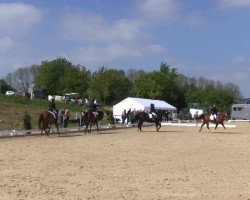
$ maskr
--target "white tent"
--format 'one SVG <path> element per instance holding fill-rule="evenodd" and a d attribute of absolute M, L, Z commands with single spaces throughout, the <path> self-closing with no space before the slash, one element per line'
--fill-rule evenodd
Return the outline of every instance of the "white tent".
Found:
<path fill-rule="evenodd" d="M 177 109 L 173 106 L 164 101 L 160 100 L 146 99 L 142 98 L 128 97 L 125 99 L 113 106 L 113 117 L 116 119 L 121 119 L 121 116 L 124 109 L 128 110 L 131 109 L 131 111 L 138 110 L 142 110 L 149 111 L 150 109 L 150 105 L 151 103 L 155 105 L 155 109 L 157 110 L 158 109 L 167 110 L 172 114 L 172 118 L 175 118 L 176 112 Z"/>

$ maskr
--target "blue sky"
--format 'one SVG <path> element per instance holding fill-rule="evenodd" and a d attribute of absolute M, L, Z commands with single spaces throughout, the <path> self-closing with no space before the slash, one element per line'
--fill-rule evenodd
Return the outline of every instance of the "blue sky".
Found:
<path fill-rule="evenodd" d="M 44 0 L 40 1 L 36 0 L 5 1 L 0 0 L 0 77 L 4 77 L 18 68 L 38 64 L 45 60 L 51 60 L 61 56 L 77 64 L 83 65 L 92 70 L 96 70 L 101 66 L 126 70 L 131 69 L 158 70 L 162 61 L 177 69 L 178 73 L 197 78 L 203 77 L 224 83 L 231 82 L 237 84 L 245 97 L 250 97 L 250 87 L 248 83 L 250 79 L 250 0 L 168 0 Z"/>

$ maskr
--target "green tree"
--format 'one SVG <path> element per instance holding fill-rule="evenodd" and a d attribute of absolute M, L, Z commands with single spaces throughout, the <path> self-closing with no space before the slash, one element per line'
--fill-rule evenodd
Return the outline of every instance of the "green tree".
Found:
<path fill-rule="evenodd" d="M 141 75 L 145 74 L 145 71 L 143 70 L 129 69 L 128 71 L 127 69 L 126 76 L 129 80 L 130 80 L 132 84 L 136 82 L 139 78 Z"/>
<path fill-rule="evenodd" d="M 79 65 L 74 67 L 69 67 L 65 69 L 65 73 L 64 77 L 62 81 L 62 85 L 65 87 L 62 90 L 63 95 L 64 93 L 77 92 L 83 96 L 87 97 L 87 90 L 89 86 L 89 84 L 91 73 L 90 71 L 85 68 L 87 67 L 83 67 Z"/>
<path fill-rule="evenodd" d="M 131 86 L 131 82 L 126 78 L 125 73 L 123 70 L 110 69 L 103 67 L 97 71 L 92 74 L 91 80 L 89 85 L 88 92 L 89 96 L 99 99 L 105 104 L 107 104 L 111 105 L 118 102 L 123 99 L 127 97 L 129 94 Z"/>
<path fill-rule="evenodd" d="M 35 82 L 36 86 L 40 88 L 45 89 L 51 94 L 55 94 L 62 95 L 67 92 L 76 92 L 82 94 L 80 95 L 85 95 L 88 87 L 89 77 L 90 79 L 90 71 L 85 68 L 86 67 L 76 66 L 72 65 L 72 63 L 64 58 L 57 58 L 57 59 L 50 61 L 43 61 L 38 70 L 37 78 L 36 78 Z"/>
<path fill-rule="evenodd" d="M 177 108 L 181 108 L 185 106 L 186 104 L 186 100 L 185 95 L 182 88 L 178 83 L 177 78 L 178 76 L 176 68 L 170 68 L 170 66 L 165 63 L 161 63 L 160 70 L 158 71 L 149 72 L 141 75 L 135 82 L 133 86 L 132 92 L 135 96 L 143 98 L 158 99 L 164 100 L 177 107 Z"/>
<path fill-rule="evenodd" d="M 212 104 L 216 104 L 219 108 L 225 111 L 230 111 L 230 108 L 233 103 L 234 103 L 234 98 L 233 94 L 229 91 L 222 88 L 209 88 L 202 90 L 198 90 L 195 92 L 194 92 L 188 96 L 188 101 L 191 102 L 195 102 L 200 104 L 203 108 L 208 109 L 210 108 Z"/>
<path fill-rule="evenodd" d="M 143 98 L 160 99 L 162 99 L 164 92 L 165 87 L 163 86 L 165 85 L 161 84 L 162 78 L 159 72 L 154 71 L 149 73 L 143 74 L 140 77 L 135 83 L 133 86 L 132 92 L 135 96 Z"/>
<path fill-rule="evenodd" d="M 71 62 L 63 58 L 57 58 L 57 59 L 50 61 L 43 61 L 40 66 L 38 70 L 38 74 L 37 78 L 35 82 L 36 86 L 40 88 L 45 89 L 51 94 L 57 94 L 62 95 L 62 92 L 64 88 L 64 85 L 62 85 L 63 80 L 65 77 L 66 72 L 65 71 L 67 67 L 71 67 L 72 66 Z"/>

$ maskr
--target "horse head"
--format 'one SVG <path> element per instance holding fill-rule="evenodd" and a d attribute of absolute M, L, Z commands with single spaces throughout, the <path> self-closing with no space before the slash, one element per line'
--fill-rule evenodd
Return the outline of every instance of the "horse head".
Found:
<path fill-rule="evenodd" d="M 221 118 L 223 120 L 227 118 L 228 116 L 227 112 L 219 112 L 218 114 L 218 118 Z"/>

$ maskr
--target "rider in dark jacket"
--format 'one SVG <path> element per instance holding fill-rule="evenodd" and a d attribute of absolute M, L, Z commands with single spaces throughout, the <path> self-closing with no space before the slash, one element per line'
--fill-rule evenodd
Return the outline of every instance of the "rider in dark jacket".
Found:
<path fill-rule="evenodd" d="M 152 102 L 150 105 L 150 113 L 151 113 L 153 118 L 155 118 L 156 114 L 155 106 Z"/>
<path fill-rule="evenodd" d="M 52 98 L 50 103 L 49 101 L 49 110 L 51 111 L 55 111 L 56 110 L 55 99 L 53 98 Z"/>
<path fill-rule="evenodd" d="M 217 118 L 217 115 L 219 111 L 216 106 L 215 104 L 214 104 L 211 109 L 211 113 L 213 116 L 215 122 Z"/>
<path fill-rule="evenodd" d="M 49 102 L 49 109 L 47 109 L 55 114 L 56 121 L 57 119 L 57 114 L 58 114 L 56 109 L 55 100 L 53 97 L 51 100 L 51 102 Z"/>
<path fill-rule="evenodd" d="M 96 100 L 95 100 L 91 98 L 88 100 L 87 106 L 88 104 L 88 111 L 90 111 L 94 113 L 97 118 L 98 116 L 97 108 L 97 104 Z"/>

